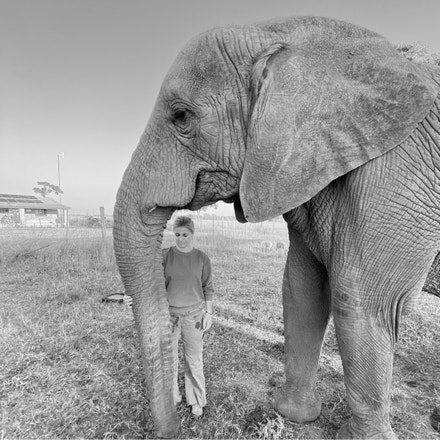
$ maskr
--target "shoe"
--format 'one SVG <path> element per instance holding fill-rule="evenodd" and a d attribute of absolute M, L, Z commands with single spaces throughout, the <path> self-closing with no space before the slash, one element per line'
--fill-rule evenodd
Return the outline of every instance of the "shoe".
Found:
<path fill-rule="evenodd" d="M 194 416 L 199 417 L 203 415 L 203 409 L 200 405 L 196 404 L 194 405 L 192 405 L 192 413 Z"/>

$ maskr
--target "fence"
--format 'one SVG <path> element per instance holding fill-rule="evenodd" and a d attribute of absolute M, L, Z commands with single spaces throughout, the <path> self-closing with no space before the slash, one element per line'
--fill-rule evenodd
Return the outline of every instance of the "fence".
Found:
<path fill-rule="evenodd" d="M 288 250 L 288 240 L 286 224 L 280 216 L 274 220 L 253 224 L 247 223 L 241 224 L 231 217 L 222 217 L 197 213 L 178 211 L 169 222 L 166 230 L 167 240 L 171 242 L 172 223 L 176 215 L 187 214 L 191 215 L 195 221 L 198 238 L 204 240 L 206 244 L 214 237 L 223 241 L 226 247 L 229 239 L 246 239 L 261 240 L 260 247 L 270 249 L 274 247 Z M 24 234 L 28 243 L 26 232 L 32 230 L 33 237 L 40 239 L 55 236 L 59 238 L 63 236 L 68 240 L 74 240 L 80 238 L 100 237 L 104 240 L 112 235 L 113 215 L 105 212 L 105 208 L 101 207 L 95 210 L 79 211 L 70 211 L 68 228 L 14 228 L 14 235 L 5 228 L 0 228 L 0 238 L 8 237 L 16 242 Z M 440 252 L 436 257 L 430 270 L 423 290 L 440 297 Z"/>
<path fill-rule="evenodd" d="M 92 210 L 71 210 L 69 213 L 69 227 L 74 228 L 104 228 L 109 229 L 113 227 L 113 212 L 106 211 L 104 207 L 100 207 L 100 208 Z"/>
<path fill-rule="evenodd" d="M 206 233 L 219 234 L 225 234 L 232 231 L 235 235 L 262 234 L 288 234 L 284 220 L 280 217 L 265 222 L 253 224 L 249 223 L 241 224 L 236 221 L 234 217 L 225 217 L 188 211 L 177 211 L 170 221 L 167 229 L 170 230 L 172 222 L 177 215 L 188 215 L 192 217 L 201 230 Z M 69 227 L 75 229 L 89 228 L 107 231 L 113 229 L 113 212 L 106 212 L 104 207 L 94 210 L 70 211 L 69 216 Z"/>

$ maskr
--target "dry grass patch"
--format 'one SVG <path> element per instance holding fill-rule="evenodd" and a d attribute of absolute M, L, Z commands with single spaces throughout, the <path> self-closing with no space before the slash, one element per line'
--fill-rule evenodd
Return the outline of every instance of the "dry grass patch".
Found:
<path fill-rule="evenodd" d="M 0 376 L 0 400 L 1 404 L 0 437 L 5 439 L 52 438 L 146 438 L 155 437 L 144 389 L 137 342 L 131 314 L 123 305 L 101 303 L 103 297 L 123 289 L 115 266 L 110 238 L 103 245 L 98 232 L 96 236 L 74 237 L 66 243 L 64 236 L 56 237 L 0 235 L 0 265 L 2 276 L 0 281 L 1 319 L 0 350 L 2 354 Z M 194 420 L 185 404 L 178 407 L 182 423 L 180 438 L 256 438 L 273 439 L 296 438 L 333 438 L 339 426 L 351 415 L 346 403 L 342 370 L 332 325 L 328 330 L 321 360 L 317 385 L 324 403 L 322 416 L 313 424 L 301 425 L 287 421 L 274 412 L 271 405 L 272 399 L 283 382 L 283 340 L 281 284 L 287 246 L 286 229 L 270 224 L 248 229 L 215 228 L 209 222 L 197 226 L 197 244 L 211 256 L 216 290 L 214 326 L 205 339 L 205 366 L 209 404 L 202 419 Z M 423 294 L 418 309 L 404 320 L 396 357 L 392 405 L 392 422 L 398 436 L 407 439 L 425 438 L 438 439 L 439 435 L 430 427 L 429 416 L 433 408 L 440 405 L 439 393 L 440 303 L 437 298 Z M 167 231 L 166 243 L 172 239 Z"/>

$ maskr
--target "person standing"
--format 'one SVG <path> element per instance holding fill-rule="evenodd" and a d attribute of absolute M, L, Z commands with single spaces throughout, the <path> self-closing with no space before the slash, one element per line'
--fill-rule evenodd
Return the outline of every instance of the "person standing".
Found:
<path fill-rule="evenodd" d="M 195 227 L 193 220 L 187 216 L 179 216 L 175 221 L 173 227 L 176 245 L 163 251 L 163 260 L 165 283 L 169 305 L 174 369 L 173 388 L 174 404 L 180 403 L 182 398 L 178 386 L 178 341 L 182 337 L 185 366 L 185 389 L 186 401 L 192 408 L 192 414 L 197 417 L 203 415 L 203 409 L 206 404 L 206 391 L 203 367 L 203 334 L 212 327 L 213 301 L 213 290 L 211 264 L 209 257 L 203 252 L 193 246 Z M 124 303 L 131 306 L 133 300 L 130 296 L 124 295 Z"/>

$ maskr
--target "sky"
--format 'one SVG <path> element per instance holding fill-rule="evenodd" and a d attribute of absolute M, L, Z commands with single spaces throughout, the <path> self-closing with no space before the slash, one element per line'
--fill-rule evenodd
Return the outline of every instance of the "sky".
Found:
<path fill-rule="evenodd" d="M 277 17 L 300 15 L 320 15 L 345 20 L 373 30 L 388 38 L 393 43 L 420 43 L 434 53 L 440 53 L 440 0 L 147 0 L 0 0 L 0 180 L 0 193 L 31 195 L 38 180 L 58 184 L 59 180 L 64 193 L 61 201 L 76 211 L 98 210 L 101 205 L 109 212 L 113 209 L 117 190 L 130 158 L 147 123 L 163 78 L 178 52 L 190 38 L 213 27 L 231 24 L 247 24 Z M 232 214 L 231 206 L 222 204 L 217 214 Z"/>

